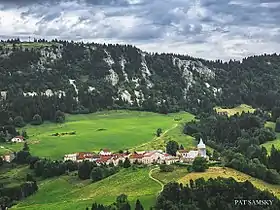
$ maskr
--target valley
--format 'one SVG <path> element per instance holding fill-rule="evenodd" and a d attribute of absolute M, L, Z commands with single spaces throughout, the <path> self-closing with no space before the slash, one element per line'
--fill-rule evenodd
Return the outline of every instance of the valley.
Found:
<path fill-rule="evenodd" d="M 144 144 L 146 149 L 150 150 L 155 149 L 161 149 L 165 147 L 164 143 L 168 139 L 159 139 L 155 138 L 156 129 L 161 128 L 164 132 L 171 128 L 170 138 L 179 140 L 179 143 L 193 147 L 192 137 L 182 136 L 181 131 L 182 127 L 180 123 L 192 120 L 194 116 L 185 112 L 163 115 L 149 112 L 127 111 L 118 110 L 120 111 L 97 112 L 97 113 L 81 115 L 67 115 L 65 124 L 57 124 L 46 122 L 39 126 L 35 126 L 29 125 L 24 128 L 29 136 L 28 143 L 32 154 L 40 157 L 44 157 L 54 159 L 63 159 L 64 154 L 79 152 L 98 152 L 102 149 L 107 148 L 113 151 L 125 150 L 133 148 L 142 149 Z M 11 144 L 0 144 L 0 146 L 17 151 L 23 147 L 23 143 Z M 76 130 L 76 135 L 52 136 L 52 134 L 66 132 L 70 132 Z M 173 120 L 179 117 L 181 122 Z M 176 129 L 172 135 L 173 126 Z"/>

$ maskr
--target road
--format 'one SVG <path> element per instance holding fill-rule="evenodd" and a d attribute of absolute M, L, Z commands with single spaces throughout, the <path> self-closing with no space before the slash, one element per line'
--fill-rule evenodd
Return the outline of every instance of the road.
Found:
<path fill-rule="evenodd" d="M 151 169 L 149 173 L 149 178 L 158 183 L 159 185 L 160 183 L 161 189 L 158 193 L 161 193 L 163 191 L 164 185 L 161 181 L 153 177 L 152 178 L 152 173 L 154 170 L 158 170 L 160 168 L 158 167 Z"/>

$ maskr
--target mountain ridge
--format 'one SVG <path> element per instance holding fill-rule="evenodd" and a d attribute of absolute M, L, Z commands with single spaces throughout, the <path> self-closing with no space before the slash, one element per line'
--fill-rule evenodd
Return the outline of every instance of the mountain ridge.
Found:
<path fill-rule="evenodd" d="M 221 60 L 213 61 L 190 57 L 185 55 L 148 53 L 130 45 L 119 45 L 88 43 L 77 43 L 57 40 L 53 42 L 22 43 L 18 42 L 8 43 L 3 41 L 0 45 L 0 87 L 2 99 L 2 109 L 8 111 L 10 116 L 22 115 L 26 121 L 30 121 L 33 115 L 37 113 L 43 115 L 44 109 L 50 109 L 52 114 L 42 117 L 49 120 L 53 114 L 55 109 L 59 109 L 69 113 L 81 113 L 107 109 L 126 108 L 160 112 L 163 113 L 184 110 L 196 114 L 202 111 L 210 111 L 215 105 L 226 106 L 233 106 L 240 103 L 246 103 L 253 106 L 269 109 L 279 104 L 279 99 L 269 103 L 263 98 L 277 98 L 279 95 L 277 83 L 280 82 L 280 56 L 276 54 L 256 56 L 245 58 L 241 61 L 222 62 Z M 31 111 L 25 111 L 23 106 L 16 103 L 23 100 L 27 106 L 38 107 Z M 266 77 L 268 81 L 261 81 L 262 76 Z M 51 103 L 55 104 L 54 108 L 49 108 Z M 263 84 L 266 90 L 256 83 Z"/>

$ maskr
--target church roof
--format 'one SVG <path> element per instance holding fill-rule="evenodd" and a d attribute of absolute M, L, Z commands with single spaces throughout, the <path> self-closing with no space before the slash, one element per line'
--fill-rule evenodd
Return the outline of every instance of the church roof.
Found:
<path fill-rule="evenodd" d="M 200 141 L 198 145 L 197 144 L 197 148 L 201 149 L 206 148 L 206 146 L 203 142 L 201 138 L 200 137 Z"/>

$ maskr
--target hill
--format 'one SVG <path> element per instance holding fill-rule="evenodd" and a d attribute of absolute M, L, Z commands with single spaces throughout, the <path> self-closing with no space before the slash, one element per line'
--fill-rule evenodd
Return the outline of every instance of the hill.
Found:
<path fill-rule="evenodd" d="M 107 148 L 113 151 L 124 150 L 135 147 L 142 149 L 136 146 L 146 143 L 151 146 L 149 146 L 144 149 L 164 149 L 158 145 L 158 141 L 154 141 L 157 128 L 162 128 L 163 132 L 167 132 L 174 126 L 181 126 L 181 123 L 189 121 L 195 117 L 189 113 L 183 112 L 164 115 L 155 113 L 134 111 L 114 110 L 116 111 L 103 112 L 99 112 L 91 114 L 71 115 L 67 115 L 66 122 L 62 124 L 58 124 L 47 122 L 38 126 L 29 125 L 24 128 L 27 132 L 29 136 L 28 142 L 30 151 L 33 155 L 55 159 L 61 159 L 65 154 L 70 153 L 86 151 L 98 151 L 103 148 Z M 178 142 L 185 145 L 189 145 L 193 143 L 192 137 L 183 136 L 181 129 L 177 131 L 176 135 L 181 136 Z M 23 145 L 20 143 L 14 144 L 0 143 L 1 146 L 15 150 L 21 149 Z M 64 135 L 52 136 L 55 134 L 70 133 L 75 131 L 74 135 Z M 181 121 L 174 121 L 179 117 Z M 162 147 L 165 147 L 165 143 L 163 143 Z"/>
<path fill-rule="evenodd" d="M 233 177 L 236 181 L 243 182 L 247 180 L 251 182 L 255 187 L 261 190 L 267 190 L 275 195 L 280 198 L 280 186 L 278 185 L 273 185 L 256 178 L 254 178 L 248 175 L 233 169 L 225 167 L 211 167 L 205 172 L 196 172 L 188 173 L 187 175 L 187 171 L 186 168 L 182 168 L 180 167 L 170 173 L 163 173 L 158 171 L 154 173 L 153 172 L 153 177 L 157 178 L 157 179 L 162 181 L 165 184 L 171 181 L 174 181 L 185 184 L 188 184 L 191 179 L 194 180 L 202 177 L 205 179 L 221 177 L 226 178 Z"/>
<path fill-rule="evenodd" d="M 44 120 L 54 120 L 54 114 L 57 108 L 67 113 L 87 113 L 105 109 L 134 109 L 165 113 L 183 110 L 196 114 L 202 111 L 208 111 L 217 106 L 223 106 L 232 107 L 239 104 L 246 104 L 256 107 L 261 107 L 270 110 L 279 103 L 280 61 L 280 56 L 275 54 L 250 57 L 239 61 L 223 62 L 219 61 L 209 61 L 184 55 L 168 54 L 151 54 L 129 45 L 105 45 L 93 43 L 79 43 L 54 40 L 48 43 L 44 40 L 34 43 L 21 43 L 17 40 L 10 40 L 9 43 L 3 43 L 0 47 L 0 84 L 1 100 L 0 125 L 7 123 L 10 116 L 13 118 L 18 115 L 22 116 L 26 122 L 30 122 L 35 114 L 40 114 Z"/>
<path fill-rule="evenodd" d="M 58 178 L 44 181 L 39 186 L 39 191 L 33 196 L 29 197 L 16 206 L 11 209 L 38 210 L 36 209 L 45 210 L 58 209 L 62 210 L 75 209 L 84 209 L 88 206 L 89 207 L 94 201 L 105 204 L 110 204 L 115 201 L 116 197 L 124 192 L 128 197 L 130 202 L 134 205 L 137 199 L 140 198 L 143 205 L 147 209 L 154 204 L 157 193 L 161 188 L 159 184 L 149 178 L 148 174 L 150 169 L 146 168 L 147 169 L 124 169 L 120 172 L 96 183 L 90 183 L 90 181 L 84 181 L 82 182 L 74 176 L 62 176 Z"/>

